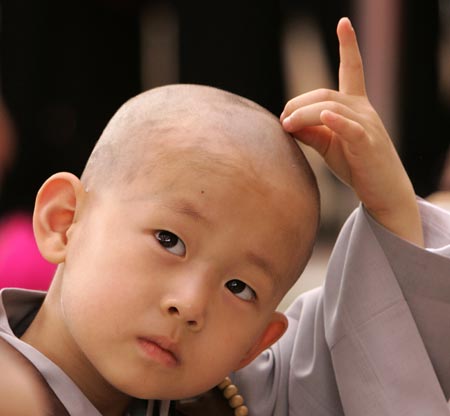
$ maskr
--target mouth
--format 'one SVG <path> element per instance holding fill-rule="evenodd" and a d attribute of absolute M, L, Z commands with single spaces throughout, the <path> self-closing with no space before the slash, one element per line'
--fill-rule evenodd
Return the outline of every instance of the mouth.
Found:
<path fill-rule="evenodd" d="M 156 362 L 166 367 L 172 368 L 178 366 L 180 362 L 176 348 L 175 344 L 166 338 L 162 337 L 154 337 L 150 338 L 144 337 L 139 337 L 138 342 L 141 348 L 147 357 Z"/>

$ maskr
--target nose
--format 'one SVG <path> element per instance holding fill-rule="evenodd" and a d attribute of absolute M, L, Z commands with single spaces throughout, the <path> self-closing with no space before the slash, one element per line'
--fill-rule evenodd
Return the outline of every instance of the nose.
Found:
<path fill-rule="evenodd" d="M 190 330 L 195 331 L 200 331 L 204 324 L 204 314 L 198 310 L 199 308 L 194 305 L 182 305 L 175 301 L 170 302 L 170 306 L 166 307 L 167 314 L 174 318 L 179 320 L 185 324 Z"/>
<path fill-rule="evenodd" d="M 207 292 L 205 289 L 196 290 L 191 287 L 187 289 L 180 288 L 174 293 L 165 297 L 161 303 L 162 313 L 172 318 L 178 320 L 190 330 L 195 331 L 199 331 L 204 327 L 206 316 L 209 297 Z"/>

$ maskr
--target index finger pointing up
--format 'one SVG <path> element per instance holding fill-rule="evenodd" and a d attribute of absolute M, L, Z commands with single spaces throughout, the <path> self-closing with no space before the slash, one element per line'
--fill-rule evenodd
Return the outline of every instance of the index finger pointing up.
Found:
<path fill-rule="evenodd" d="M 337 32 L 340 48 L 339 84 L 339 91 L 340 91 L 346 94 L 357 95 L 366 95 L 364 76 L 362 61 L 357 41 L 355 32 L 348 18 L 341 18 L 337 26 Z"/>

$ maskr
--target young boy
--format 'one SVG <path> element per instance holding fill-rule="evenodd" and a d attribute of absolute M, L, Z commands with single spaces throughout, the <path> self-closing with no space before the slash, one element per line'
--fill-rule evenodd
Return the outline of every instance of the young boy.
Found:
<path fill-rule="evenodd" d="M 300 274 L 310 255 L 318 225 L 319 205 L 315 180 L 300 150 L 272 116 L 252 102 L 222 91 L 200 86 L 168 86 L 142 94 L 127 102 L 110 121 L 91 155 L 81 180 L 68 173 L 58 173 L 47 180 L 37 195 L 34 222 L 37 241 L 44 258 L 59 265 L 48 294 L 10 290 L 1 291 L 3 309 L 0 318 L 0 336 L 34 363 L 70 415 L 110 415 L 139 414 L 137 398 L 150 399 L 142 414 L 155 414 L 156 400 L 163 400 L 158 414 L 168 414 L 169 401 L 188 398 L 206 391 L 221 382 L 230 372 L 246 398 L 251 414 L 299 414 L 308 415 L 343 414 L 337 388 L 348 416 L 360 410 L 349 401 L 345 376 L 351 374 L 352 365 L 339 355 L 342 337 L 342 303 L 333 304 L 348 288 L 345 271 L 326 286 L 301 298 L 289 313 L 291 324 L 285 337 L 288 320 L 274 309 Z M 422 253 L 423 238 L 421 222 L 413 190 L 381 122 L 365 98 L 362 69 L 355 36 L 348 19 L 338 24 L 342 60 L 340 92 L 317 91 L 291 101 L 281 118 L 285 129 L 318 148 L 338 175 L 354 187 L 365 207 L 353 223 L 374 227 L 375 232 L 392 236 L 365 213 L 402 238 L 405 245 Z M 413 344 L 419 336 L 417 329 L 409 328 L 408 336 Z M 356 308 L 351 319 L 358 320 L 362 312 Z M 369 273 L 371 261 L 360 266 Z M 372 275 L 373 286 L 380 284 Z M 442 233 L 449 243 L 450 235 Z"/>

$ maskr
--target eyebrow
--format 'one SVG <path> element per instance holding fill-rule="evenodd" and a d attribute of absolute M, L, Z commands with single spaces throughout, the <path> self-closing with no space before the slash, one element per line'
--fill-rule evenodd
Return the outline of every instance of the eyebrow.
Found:
<path fill-rule="evenodd" d="M 174 211 L 180 214 L 190 217 L 196 221 L 204 222 L 206 225 L 210 225 L 211 221 L 202 213 L 190 202 L 186 200 L 181 200 L 175 202 L 171 207 Z"/>
<path fill-rule="evenodd" d="M 271 279 L 275 281 L 278 280 L 278 276 L 279 276 L 272 264 L 263 257 L 259 255 L 252 251 L 246 251 L 245 254 L 246 259 L 252 264 L 264 271 Z"/>

